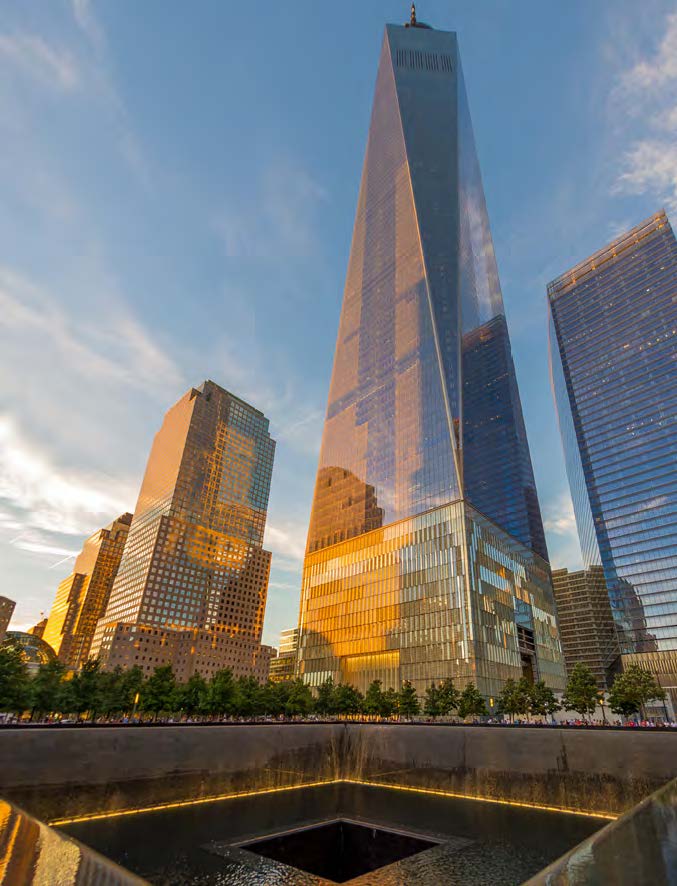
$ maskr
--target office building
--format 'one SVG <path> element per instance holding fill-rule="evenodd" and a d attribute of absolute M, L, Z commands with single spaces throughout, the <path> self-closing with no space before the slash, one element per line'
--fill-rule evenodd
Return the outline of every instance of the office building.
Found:
<path fill-rule="evenodd" d="M 280 641 L 277 656 L 272 659 L 270 665 L 270 679 L 274 681 L 280 681 L 294 678 L 296 673 L 296 669 L 298 649 L 298 628 L 283 630 L 280 635 Z"/>
<path fill-rule="evenodd" d="M 133 515 L 126 513 L 89 537 L 75 561 L 73 572 L 59 584 L 53 606 L 43 631 L 42 637 L 54 651 L 61 662 L 72 670 L 79 670 L 89 657 L 95 629 L 98 621 L 105 611 L 120 564 Z"/>
<path fill-rule="evenodd" d="M 48 618 L 43 618 L 38 622 L 27 632 L 41 639 L 44 637 L 44 632 L 47 624 Z"/>
<path fill-rule="evenodd" d="M 456 35 L 424 26 L 413 18 L 406 27 L 387 25 L 382 48 L 335 355 L 304 565 L 299 627 L 299 669 L 303 679 L 315 687 L 328 677 L 351 682 L 363 689 L 376 677 L 389 687 L 410 679 L 421 694 L 430 681 L 453 677 L 461 686 L 472 680 L 488 698 L 496 695 L 506 680 L 527 674 L 561 689 L 564 676 L 546 548 L 461 67 Z"/>
<path fill-rule="evenodd" d="M 3 596 L 0 596 L 0 642 L 2 642 L 12 617 L 15 607 L 15 601 Z"/>
<path fill-rule="evenodd" d="M 660 211 L 548 284 L 551 377 L 585 569 L 598 564 L 603 569 L 623 664 L 637 663 L 653 671 L 669 694 L 674 709 L 677 698 L 677 242 L 665 212 Z"/>
<path fill-rule="evenodd" d="M 228 666 L 236 676 L 252 674 L 261 680 L 267 679 L 271 649 L 260 645 L 271 557 L 262 547 L 275 445 L 269 434 L 268 421 L 262 413 L 209 380 L 187 392 L 168 412 L 152 446 L 125 550 L 105 614 L 99 621 L 93 646 L 107 667 L 139 665 L 147 674 L 159 665 L 171 663 L 179 679 L 186 679 L 196 671 L 208 677 Z"/>
<path fill-rule="evenodd" d="M 611 687 L 619 654 L 611 609 L 602 566 L 592 566 L 585 570 L 570 572 L 566 569 L 553 570 L 552 577 L 557 609 L 560 638 L 566 666 L 569 673 L 577 663 L 585 664 L 594 674 L 600 691 Z"/>

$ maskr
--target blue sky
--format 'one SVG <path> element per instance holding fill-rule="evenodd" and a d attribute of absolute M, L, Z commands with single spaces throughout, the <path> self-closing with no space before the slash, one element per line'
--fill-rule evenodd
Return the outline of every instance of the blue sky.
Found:
<path fill-rule="evenodd" d="M 297 619 L 300 571 L 383 24 L 408 18 L 407 2 L 257 2 L 134 0 L 4 0 L 0 31 L 0 593 L 17 600 L 14 626 L 28 627 L 47 611 L 85 536 L 134 504 L 153 436 L 166 410 L 187 389 L 208 377 L 265 410 L 278 443 L 266 538 L 274 559 L 264 637 L 270 643 Z M 548 377 L 545 296 L 546 282 L 661 206 L 677 214 L 677 12 L 665 1 L 465 3 L 422 1 L 418 17 L 458 35 L 537 481 L 553 564 L 576 567 L 580 559 Z"/>

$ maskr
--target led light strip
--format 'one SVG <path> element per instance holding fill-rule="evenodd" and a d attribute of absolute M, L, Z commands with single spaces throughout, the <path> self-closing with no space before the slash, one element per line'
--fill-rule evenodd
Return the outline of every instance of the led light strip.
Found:
<path fill-rule="evenodd" d="M 227 800 L 293 791 L 305 788 L 311 788 L 340 783 L 344 780 L 336 779 L 331 780 L 305 783 L 251 791 L 238 792 L 183 801 L 178 801 L 131 809 L 116 810 L 107 812 L 91 814 L 61 819 L 55 819 L 48 822 L 49 826 L 54 826 L 119 817 L 135 815 L 177 808 L 208 804 Z"/>
<path fill-rule="evenodd" d="M 343 779 L 343 783 L 368 786 L 442 797 L 469 800 L 516 807 L 526 808 L 544 811 L 610 820 L 617 820 L 619 814 L 599 812 L 590 812 L 564 807 L 495 798 L 436 789 L 370 781 L 347 779 Z"/>
<path fill-rule="evenodd" d="M 125 809 L 52 820 L 48 824 L 55 826 L 120 817 L 142 814 L 178 808 L 195 806 L 235 799 L 273 794 L 337 784 L 348 784 L 379 788 L 419 794 L 489 803 L 499 805 L 531 809 L 608 820 L 615 820 L 620 816 L 612 813 L 582 811 L 577 809 L 474 795 L 444 790 L 355 779 L 331 779 L 325 781 L 311 782 L 252 791 L 236 792 L 220 795 L 166 803 L 132 809 Z"/>

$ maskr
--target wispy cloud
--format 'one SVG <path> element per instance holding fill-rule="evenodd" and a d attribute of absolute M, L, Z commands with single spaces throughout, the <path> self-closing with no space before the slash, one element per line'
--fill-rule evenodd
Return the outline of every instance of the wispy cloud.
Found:
<path fill-rule="evenodd" d="M 136 491 L 130 485 L 97 472 L 67 470 L 59 466 L 49 454 L 26 437 L 10 416 L 0 414 L 0 500 L 12 508 L 11 516 L 4 511 L 4 530 L 20 528 L 20 533 L 9 540 L 17 547 L 30 551 L 41 550 L 48 553 L 66 555 L 71 551 L 56 545 L 35 531 L 65 535 L 84 536 L 134 505 Z"/>
<path fill-rule="evenodd" d="M 35 351 L 54 355 L 61 367 L 112 383 L 118 383 L 151 391 L 179 390 L 184 384 L 181 372 L 120 300 L 112 300 L 109 317 L 98 313 L 95 319 L 76 311 L 72 314 L 63 306 L 63 300 L 10 269 L 0 267 L 0 332 L 9 349 L 11 340 L 28 343 Z"/>
<path fill-rule="evenodd" d="M 629 149 L 623 154 L 620 171 L 613 185 L 613 194 L 634 194 L 651 193 L 670 210 L 677 211 L 677 12 L 666 16 L 661 38 L 653 53 L 640 58 L 633 65 L 622 72 L 612 100 L 615 111 L 627 116 L 630 126 L 640 128 L 645 134 L 641 137 L 635 137 Z"/>
<path fill-rule="evenodd" d="M 280 568 L 284 568 L 279 561 L 279 557 L 284 562 L 293 563 L 295 568 L 302 563 L 305 551 L 307 526 L 296 523 L 285 522 L 281 524 L 274 525 L 268 521 L 266 528 L 264 540 L 264 545 L 270 549 L 274 555 L 280 555 L 274 558 L 274 564 Z"/>
<path fill-rule="evenodd" d="M 546 531 L 558 535 L 572 535 L 576 533 L 576 526 L 573 505 L 569 492 L 566 491 L 559 494 L 554 500 L 547 502 L 544 511 L 544 527 Z"/>
<path fill-rule="evenodd" d="M 305 258 L 315 253 L 319 246 L 315 230 L 315 218 L 318 207 L 327 199 L 327 191 L 304 170 L 291 163 L 276 163 L 267 168 L 253 195 L 250 190 L 239 199 L 234 197 L 216 215 L 214 226 L 223 243 L 228 258 L 260 259 Z"/>
<path fill-rule="evenodd" d="M 100 50 L 104 43 L 104 36 L 103 31 L 94 13 L 90 0 L 72 0 L 72 10 L 74 18 L 78 26 L 96 48 Z"/>
<path fill-rule="evenodd" d="M 10 62 L 16 71 L 36 81 L 43 87 L 64 92 L 74 92 L 82 87 L 82 73 L 74 55 L 70 50 L 56 46 L 46 41 L 42 36 L 30 33 L 19 32 L 10 34 L 0 34 L 0 57 Z"/>

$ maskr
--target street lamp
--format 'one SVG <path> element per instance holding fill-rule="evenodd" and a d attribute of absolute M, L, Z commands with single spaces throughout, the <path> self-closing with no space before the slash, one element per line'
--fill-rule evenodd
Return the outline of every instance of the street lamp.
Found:
<path fill-rule="evenodd" d="M 607 725 L 607 721 L 605 711 L 605 696 L 604 691 L 599 693 L 598 698 L 599 703 L 602 710 L 603 720 L 604 725 Z"/>

